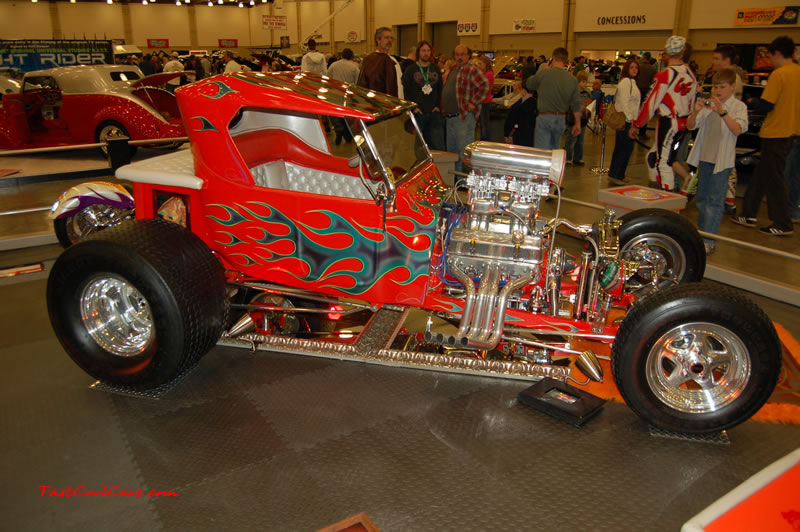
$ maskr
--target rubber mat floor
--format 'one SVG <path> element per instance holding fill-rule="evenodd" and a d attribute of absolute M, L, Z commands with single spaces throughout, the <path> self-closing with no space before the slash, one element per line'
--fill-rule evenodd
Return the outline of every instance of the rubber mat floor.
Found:
<path fill-rule="evenodd" d="M 762 468 L 794 449 L 800 440 L 800 427 L 749 421 L 729 431 L 730 445 L 656 438 L 625 405 L 611 404 L 584 428 L 577 429 L 518 404 L 515 397 L 526 383 L 223 348 L 213 349 L 195 370 L 160 399 L 131 397 L 89 389 L 90 379 L 70 361 L 51 332 L 44 302 L 44 279 L 2 285 L 0 373 L 0 432 L 2 436 L 0 471 L 7 487 L 0 506 L 6 528 L 17 530 L 157 529 L 174 530 L 314 530 L 363 511 L 383 530 L 676 530 L 694 514 Z M 100 492 L 100 496 L 57 497 L 66 491 Z M 141 492 L 142 496 L 101 496 L 105 493 Z"/>

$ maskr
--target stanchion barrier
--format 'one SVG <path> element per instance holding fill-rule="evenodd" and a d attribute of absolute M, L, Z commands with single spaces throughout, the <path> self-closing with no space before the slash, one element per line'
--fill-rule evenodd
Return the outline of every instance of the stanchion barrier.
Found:
<path fill-rule="evenodd" d="M 4 150 L 0 151 L 0 156 L 14 156 L 65 151 L 104 148 L 107 144 L 106 141 L 101 143 L 82 144 L 57 146 L 38 148 L 33 148 L 17 150 Z M 164 144 L 176 144 L 188 141 L 188 137 L 173 137 L 175 138 L 155 139 L 145 139 L 133 141 L 128 140 L 128 144 L 136 146 Z"/>
<path fill-rule="evenodd" d="M 604 167 L 604 163 L 606 142 L 606 125 L 603 121 L 601 124 L 601 158 L 600 165 L 595 167 L 591 167 L 591 172 L 598 175 L 603 175 L 609 173 L 609 168 Z"/>

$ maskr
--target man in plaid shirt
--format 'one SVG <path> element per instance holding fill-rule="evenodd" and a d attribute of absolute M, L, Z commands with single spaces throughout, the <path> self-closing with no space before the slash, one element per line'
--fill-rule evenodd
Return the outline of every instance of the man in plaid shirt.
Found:
<path fill-rule="evenodd" d="M 467 47 L 459 44 L 454 50 L 454 54 L 457 64 L 449 73 L 443 88 L 442 101 L 442 107 L 446 120 L 447 151 L 459 154 L 459 160 L 456 165 L 456 171 L 463 171 L 462 157 L 464 148 L 475 139 L 476 120 L 481 111 L 481 103 L 486 97 L 490 90 L 488 81 L 481 71 L 469 61 L 470 53 Z M 488 108 L 483 112 L 489 112 Z"/>

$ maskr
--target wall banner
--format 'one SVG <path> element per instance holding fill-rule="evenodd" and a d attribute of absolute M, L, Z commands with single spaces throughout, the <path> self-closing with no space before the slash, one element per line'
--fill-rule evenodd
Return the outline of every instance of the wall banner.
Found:
<path fill-rule="evenodd" d="M 780 6 L 776 7 L 752 8 L 737 9 L 734 23 L 735 26 L 751 26 L 774 25 L 796 25 L 798 22 L 798 13 L 800 10 L 800 6 Z"/>
<path fill-rule="evenodd" d="M 147 44 L 148 48 L 169 48 L 169 39 L 147 39 Z"/>
<path fill-rule="evenodd" d="M 535 32 L 536 28 L 536 23 L 535 19 L 515 19 L 513 22 L 513 32 L 518 33 L 530 33 Z"/>
<path fill-rule="evenodd" d="M 287 30 L 288 28 L 287 16 L 262 15 L 262 25 L 263 29 L 270 30 Z"/>
<path fill-rule="evenodd" d="M 15 68 L 25 71 L 31 71 L 57 67 L 86 64 L 114 64 L 111 40 L 0 40 L 0 67 Z"/>
<path fill-rule="evenodd" d="M 218 44 L 219 48 L 237 48 L 238 46 L 238 39 L 218 39 Z"/>
<path fill-rule="evenodd" d="M 460 22 L 460 20 L 457 24 L 457 35 L 461 36 L 472 35 L 478 36 L 479 32 L 479 22 Z"/>

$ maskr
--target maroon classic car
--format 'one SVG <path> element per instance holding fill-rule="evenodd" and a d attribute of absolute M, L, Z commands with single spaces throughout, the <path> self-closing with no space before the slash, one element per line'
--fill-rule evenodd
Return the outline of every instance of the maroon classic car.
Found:
<path fill-rule="evenodd" d="M 185 133 L 174 95 L 157 87 L 177 75 L 173 73 L 145 77 L 137 67 L 126 65 L 83 65 L 48 69 L 26 73 L 19 93 L 5 95 L 0 106 L 0 149 L 20 149 L 102 142 L 114 136 L 127 136 L 133 140 L 183 137 Z"/>

